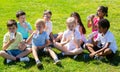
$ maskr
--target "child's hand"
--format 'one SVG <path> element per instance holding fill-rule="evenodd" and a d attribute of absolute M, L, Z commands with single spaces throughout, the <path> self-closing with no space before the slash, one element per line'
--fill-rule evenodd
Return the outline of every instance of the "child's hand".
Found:
<path fill-rule="evenodd" d="M 32 32 L 34 33 L 32 34 L 37 34 L 39 32 L 36 30 Z"/>
<path fill-rule="evenodd" d="M 11 43 L 12 43 L 16 40 L 14 39 L 13 39 L 8 42 Z"/>
<path fill-rule="evenodd" d="M 94 52 L 90 54 L 90 57 L 93 58 L 95 56 L 96 52 Z"/>
<path fill-rule="evenodd" d="M 91 15 L 87 17 L 87 19 L 92 21 L 95 16 L 96 15 L 92 14 Z"/>
<path fill-rule="evenodd" d="M 25 50 L 26 46 L 27 47 L 24 41 L 20 42 L 18 46 L 19 50 L 23 50 L 21 51 Z"/>
<path fill-rule="evenodd" d="M 27 24 L 24 22 L 23 25 L 24 28 L 28 28 Z"/>

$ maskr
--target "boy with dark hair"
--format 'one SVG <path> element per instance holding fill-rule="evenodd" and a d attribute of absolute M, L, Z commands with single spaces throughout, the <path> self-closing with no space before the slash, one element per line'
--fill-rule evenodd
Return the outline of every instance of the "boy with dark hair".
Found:
<path fill-rule="evenodd" d="M 23 11 L 19 11 L 16 13 L 16 17 L 18 20 L 17 24 L 18 28 L 17 31 L 21 33 L 23 37 L 23 38 L 25 41 L 28 37 L 30 32 L 31 35 L 32 31 L 32 28 L 30 24 L 31 23 L 26 22 L 26 13 Z"/>
<path fill-rule="evenodd" d="M 86 47 L 90 53 L 89 57 L 90 56 L 92 58 L 97 58 L 98 59 L 102 57 L 103 56 L 105 56 L 110 59 L 111 58 L 113 57 L 117 50 L 117 47 L 116 42 L 114 36 L 109 30 L 110 24 L 108 20 L 106 19 L 101 19 L 98 23 L 98 30 L 100 34 L 98 34 L 98 36 L 96 40 L 97 41 L 93 41 L 93 44 L 88 43 L 87 45 L 86 43 Z"/>
<path fill-rule="evenodd" d="M 3 50 L 0 51 L 0 56 L 2 56 L 2 57 L 7 59 L 7 63 L 9 63 L 13 60 L 14 61 L 29 61 L 29 58 L 27 57 L 23 57 L 25 56 L 31 52 L 31 49 L 27 48 L 23 50 L 20 50 L 18 46 L 18 45 L 23 39 L 22 40 L 22 36 L 19 32 L 15 32 L 17 31 L 17 25 L 16 21 L 11 19 L 11 21 L 10 19 L 7 23 L 8 32 L 4 35 L 3 44 Z"/>

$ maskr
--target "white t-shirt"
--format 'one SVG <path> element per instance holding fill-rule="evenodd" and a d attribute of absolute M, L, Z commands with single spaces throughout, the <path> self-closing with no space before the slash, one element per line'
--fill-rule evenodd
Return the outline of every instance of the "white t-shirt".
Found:
<path fill-rule="evenodd" d="M 46 31 L 49 36 L 52 31 L 52 23 L 53 22 L 49 21 L 47 22 L 46 23 L 47 29 L 44 31 Z"/>
<path fill-rule="evenodd" d="M 63 33 L 63 37 L 69 40 L 71 40 L 64 46 L 66 46 L 68 50 L 72 50 L 76 48 L 74 41 L 75 40 L 80 40 L 81 38 L 81 37 L 80 33 L 76 30 L 74 32 L 69 30 L 67 30 Z"/>
<path fill-rule="evenodd" d="M 104 36 L 101 35 L 103 34 L 99 34 L 96 40 L 101 42 L 103 48 L 106 44 L 106 43 L 110 42 L 109 48 L 114 52 L 112 53 L 116 53 L 117 49 L 117 47 L 115 39 L 113 34 L 108 30 Z"/>
<path fill-rule="evenodd" d="M 87 41 L 85 35 L 80 33 L 79 29 L 80 27 L 80 25 L 77 25 L 75 29 L 81 34 L 81 40 L 82 38 L 83 42 L 86 42 Z"/>

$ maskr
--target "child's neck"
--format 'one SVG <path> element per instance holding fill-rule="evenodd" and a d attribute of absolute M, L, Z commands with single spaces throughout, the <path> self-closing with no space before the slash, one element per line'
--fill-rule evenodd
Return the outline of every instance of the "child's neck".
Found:
<path fill-rule="evenodd" d="M 103 33 L 104 36 L 106 34 L 108 30 L 107 30 L 104 32 Z"/>
<path fill-rule="evenodd" d="M 43 32 L 44 31 L 39 31 L 39 34 L 42 34 Z"/>

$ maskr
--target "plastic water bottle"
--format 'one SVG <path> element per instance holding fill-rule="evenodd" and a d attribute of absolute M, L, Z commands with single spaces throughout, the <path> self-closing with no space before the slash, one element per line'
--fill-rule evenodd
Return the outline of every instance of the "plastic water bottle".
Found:
<path fill-rule="evenodd" d="M 15 33 L 11 32 L 10 35 L 10 40 L 15 39 Z"/>

